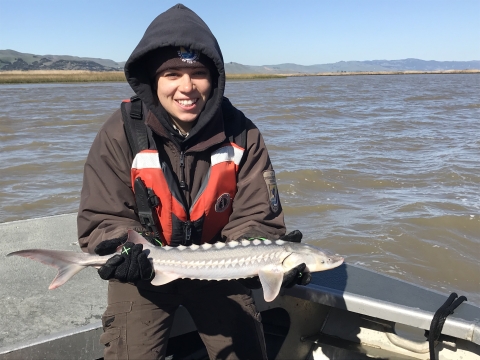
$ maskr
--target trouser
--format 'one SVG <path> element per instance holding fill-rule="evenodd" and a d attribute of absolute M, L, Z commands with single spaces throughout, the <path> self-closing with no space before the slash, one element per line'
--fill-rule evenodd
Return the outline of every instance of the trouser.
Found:
<path fill-rule="evenodd" d="M 102 318 L 104 332 L 99 340 L 105 345 L 104 360 L 123 359 L 138 359 L 145 360 L 165 358 L 166 348 L 176 309 L 181 305 L 188 310 L 207 349 L 210 359 L 246 359 L 259 360 L 266 359 L 265 343 L 260 315 L 256 309 L 250 290 L 236 281 L 208 281 L 180 279 L 162 286 L 155 287 L 150 284 L 143 284 L 136 286 L 110 280 L 108 290 L 108 306 Z"/>

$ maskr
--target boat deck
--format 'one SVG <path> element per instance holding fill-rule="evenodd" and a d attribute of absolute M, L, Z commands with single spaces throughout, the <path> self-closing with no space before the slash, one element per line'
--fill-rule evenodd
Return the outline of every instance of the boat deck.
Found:
<path fill-rule="evenodd" d="M 22 359 L 36 359 L 38 354 L 54 354 L 60 358 L 63 350 L 70 354 L 78 352 L 77 360 L 101 358 L 103 349 L 97 340 L 101 332 L 101 318 L 106 302 L 106 282 L 100 279 L 92 268 L 76 274 L 75 279 L 54 290 L 48 290 L 48 286 L 56 274 L 56 270 L 33 261 L 18 257 L 5 257 L 6 253 L 29 248 L 43 248 L 79 251 L 76 235 L 76 213 L 56 216 L 1 224 L 0 271 L 2 275 L 1 299 L 4 306 L 0 320 L 0 359 L 13 359 L 20 354 Z M 255 293 L 258 308 L 263 311 L 277 307 L 288 307 L 292 299 L 298 304 L 320 304 L 340 312 L 360 314 L 367 317 L 378 318 L 388 322 L 404 324 L 418 329 L 428 329 L 434 313 L 445 301 L 449 294 L 443 294 L 348 264 L 332 270 L 314 274 L 311 284 L 306 287 L 297 286 L 282 293 L 287 296 L 277 298 L 272 304 L 263 302 L 261 290 Z M 446 321 L 442 333 L 480 345 L 480 307 L 467 302 L 462 304 Z M 189 332 L 196 329 L 187 312 L 181 307 L 177 314 L 172 336 Z M 306 309 L 301 315 L 308 317 Z"/>
<path fill-rule="evenodd" d="M 0 272 L 2 276 L 1 297 L 3 309 L 0 319 L 0 348 L 34 340 L 40 337 L 63 331 L 70 331 L 78 327 L 98 323 L 106 305 L 107 283 L 94 274 L 95 269 L 89 268 L 76 275 L 74 280 L 55 290 L 48 290 L 48 286 L 56 274 L 56 269 L 22 257 L 4 257 L 8 253 L 19 250 L 33 248 L 41 248 L 80 251 L 77 240 L 76 227 L 76 214 L 64 215 L 21 221 L 0 224 L 0 231 L 2 235 L 0 239 Z"/>

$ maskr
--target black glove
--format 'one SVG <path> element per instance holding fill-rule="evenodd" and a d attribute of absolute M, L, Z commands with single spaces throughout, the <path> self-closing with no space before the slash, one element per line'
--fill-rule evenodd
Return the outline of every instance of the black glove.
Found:
<path fill-rule="evenodd" d="M 126 242 L 128 238 L 127 234 L 120 237 L 108 240 L 103 241 L 95 247 L 94 252 L 98 255 L 103 256 L 111 254 L 115 252 L 118 247 Z M 145 239 L 151 243 L 156 246 L 162 246 L 160 241 L 151 233 L 145 232 L 140 233 Z"/>
<path fill-rule="evenodd" d="M 302 285 L 307 285 L 311 280 L 311 272 L 305 272 L 306 264 L 302 263 L 285 273 L 283 278 L 282 287 L 287 288 L 292 288 L 295 284 Z M 300 230 L 295 230 L 279 238 L 285 241 L 300 243 L 303 236 Z"/>
<path fill-rule="evenodd" d="M 305 272 L 306 265 L 307 264 L 303 263 L 293 268 L 284 274 L 282 285 L 283 288 L 292 288 L 295 284 L 302 285 L 307 285 L 311 280 L 311 272 Z"/>
<path fill-rule="evenodd" d="M 95 247 L 94 252 L 98 255 L 103 256 L 111 254 L 113 254 L 119 246 L 123 244 L 127 241 L 128 236 L 126 233 L 125 235 L 120 237 L 109 240 L 102 241 L 102 242 Z"/>
<path fill-rule="evenodd" d="M 303 235 L 299 230 L 295 230 L 281 237 L 280 238 L 280 239 L 285 241 L 292 242 L 300 243 L 302 239 Z"/>
<path fill-rule="evenodd" d="M 283 279 L 281 287 L 284 288 L 290 288 L 297 284 L 300 285 L 307 285 L 311 280 L 311 272 L 304 272 L 306 265 L 304 262 L 285 273 Z M 258 276 L 248 278 L 243 278 L 236 280 L 244 286 L 250 289 L 258 289 L 262 287 L 261 283 Z"/>
<path fill-rule="evenodd" d="M 120 255 L 115 255 L 106 262 L 98 271 L 99 274 L 102 279 L 107 280 L 114 278 L 122 282 L 136 283 L 141 280 L 151 280 L 154 274 L 152 265 L 147 256 L 147 252 L 143 250 L 142 244 L 134 244 L 130 242 L 126 242 L 123 246 Z M 116 239 L 104 241 L 105 242 L 109 241 L 112 245 Z"/>

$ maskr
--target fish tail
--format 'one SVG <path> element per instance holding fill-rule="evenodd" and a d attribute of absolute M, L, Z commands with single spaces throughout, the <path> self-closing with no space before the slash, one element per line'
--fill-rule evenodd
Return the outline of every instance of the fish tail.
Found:
<path fill-rule="evenodd" d="M 88 266 L 92 265 L 91 262 L 92 258 L 98 258 L 98 256 L 70 251 L 51 250 L 39 249 L 33 249 L 31 250 L 23 250 L 7 254 L 7 256 L 19 256 L 28 258 L 56 268 L 58 272 L 56 276 L 50 285 L 48 289 L 54 289 L 62 285 L 79 272 Z"/>

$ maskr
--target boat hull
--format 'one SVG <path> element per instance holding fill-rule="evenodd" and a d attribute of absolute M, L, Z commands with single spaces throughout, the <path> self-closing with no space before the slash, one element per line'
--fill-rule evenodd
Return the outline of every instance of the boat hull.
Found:
<path fill-rule="evenodd" d="M 285 290 L 272 302 L 264 302 L 262 289 L 254 291 L 255 302 L 262 314 L 269 359 L 365 359 L 373 357 L 384 359 L 429 359 L 428 345 L 423 334 L 430 326 L 434 313 L 445 301 L 449 294 L 443 294 L 359 267 L 345 264 L 335 269 L 313 274 L 312 282 L 307 287 L 299 286 Z M 82 272 L 75 281 L 53 291 L 47 291 L 46 288 L 55 270 L 21 258 L 8 258 L 0 262 L 0 269 L 5 280 L 3 286 L 7 295 L 3 297 L 4 309 L 0 322 L 0 360 L 51 358 L 100 359 L 103 355 L 103 347 L 98 340 L 102 330 L 100 319 L 106 303 L 106 284 L 92 271 Z M 76 213 L 0 224 L 3 236 L 0 257 L 19 248 L 61 248 L 65 250 L 78 250 L 76 235 Z M 444 324 L 441 340 L 435 348 L 439 359 L 480 359 L 480 307 L 467 303 L 460 305 Z M 179 308 L 176 314 L 168 350 L 169 354 L 185 353 L 196 354 L 198 359 L 206 358 L 206 352 L 196 333 L 193 322 L 185 308 Z M 92 299 L 89 304 L 82 304 L 84 298 Z M 186 337 L 192 348 L 185 348 Z M 54 243 L 51 239 L 58 239 L 62 243 Z"/>

